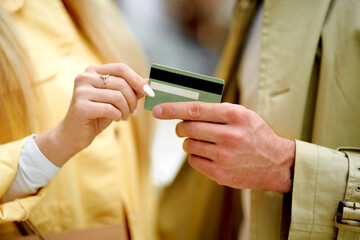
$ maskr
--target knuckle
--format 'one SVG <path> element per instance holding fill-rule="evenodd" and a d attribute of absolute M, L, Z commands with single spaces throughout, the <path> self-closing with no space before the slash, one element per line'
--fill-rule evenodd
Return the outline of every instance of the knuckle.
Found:
<path fill-rule="evenodd" d="M 112 114 L 114 110 L 113 106 L 109 104 L 106 104 L 104 107 L 103 111 L 105 116 L 108 116 Z"/>
<path fill-rule="evenodd" d="M 243 113 L 242 109 L 236 106 L 232 106 L 234 105 L 228 107 L 226 113 L 225 111 L 226 118 L 230 120 L 230 122 L 235 122 L 240 121 L 238 120 L 242 118 Z"/>
<path fill-rule="evenodd" d="M 240 121 L 248 120 L 250 116 L 250 112 L 252 112 L 245 107 L 241 105 L 236 105 L 232 104 L 227 110 L 225 113 L 227 118 L 228 119 L 232 122 L 234 122 L 236 123 Z"/>
<path fill-rule="evenodd" d="M 193 154 L 190 154 L 188 157 L 188 162 L 190 166 L 198 170 L 203 170 L 203 168 L 201 164 L 200 163 L 201 160 L 199 159 L 201 158 Z"/>
<path fill-rule="evenodd" d="M 121 112 L 119 111 L 115 111 L 115 121 L 117 121 L 117 122 L 122 120 L 123 118 L 123 116 Z"/>
<path fill-rule="evenodd" d="M 76 111 L 74 111 L 76 114 L 83 115 L 86 109 L 87 108 L 82 107 L 85 105 L 83 101 L 79 99 L 73 99 L 73 109 Z"/>
<path fill-rule="evenodd" d="M 200 118 L 205 110 L 203 105 L 199 102 L 195 102 L 189 106 L 188 109 L 188 115 L 190 118 L 195 120 L 200 119 Z"/>
<path fill-rule="evenodd" d="M 75 84 L 76 86 L 81 84 L 87 81 L 87 79 L 91 78 L 90 77 L 90 74 L 89 74 L 85 72 L 78 74 L 75 78 Z"/>
<path fill-rule="evenodd" d="M 242 109 L 242 116 L 241 120 L 244 122 L 250 122 L 251 120 L 252 111 L 247 109 Z"/>
<path fill-rule="evenodd" d="M 195 151 L 195 141 L 191 139 L 187 138 L 184 142 L 183 147 L 184 151 L 188 153 L 194 153 Z"/>
<path fill-rule="evenodd" d="M 196 166 L 196 157 L 193 155 L 189 155 L 188 158 L 188 162 L 191 167 L 196 168 L 197 164 Z"/>
<path fill-rule="evenodd" d="M 119 77 L 118 86 L 119 84 L 119 89 L 123 89 L 128 85 L 126 81 L 124 80 L 126 79 L 120 78 Z"/>
<path fill-rule="evenodd" d="M 177 136 L 179 137 L 183 137 L 182 130 L 181 132 L 182 128 L 183 122 L 179 122 L 176 126 L 175 131 Z"/>
<path fill-rule="evenodd" d="M 122 114 L 128 116 L 130 113 L 130 109 L 128 105 L 129 104 L 124 104 L 124 107 L 120 110 L 124 113 Z"/>
<path fill-rule="evenodd" d="M 122 116 L 121 112 L 117 111 L 116 111 L 114 115 L 115 115 L 114 118 L 115 121 L 121 121 L 122 120 Z"/>
<path fill-rule="evenodd" d="M 122 102 L 124 97 L 122 93 L 119 91 L 113 91 L 109 94 L 110 100 L 110 102 L 113 103 L 117 103 Z"/>
<path fill-rule="evenodd" d="M 228 163 L 231 158 L 231 154 L 227 151 L 225 150 L 221 150 L 216 152 L 217 160 L 219 162 L 224 163 Z"/>
<path fill-rule="evenodd" d="M 238 145 L 242 143 L 242 139 L 241 132 L 239 129 L 235 131 L 232 130 L 224 131 L 221 133 L 221 139 L 223 139 L 225 143 L 229 144 L 227 145 L 229 146 Z"/>
<path fill-rule="evenodd" d="M 128 66 L 124 63 L 118 63 L 118 69 L 121 71 L 126 71 L 128 68 Z"/>
<path fill-rule="evenodd" d="M 94 72 L 95 70 L 95 65 L 89 65 L 85 70 L 85 72 Z"/>
<path fill-rule="evenodd" d="M 76 101 L 77 101 L 82 98 L 82 96 L 86 95 L 86 91 L 87 92 L 85 87 L 82 87 L 78 85 L 76 85 L 74 89 L 73 95 L 73 99 Z"/>
<path fill-rule="evenodd" d="M 183 142 L 183 146 L 182 144 L 183 149 L 186 153 L 190 153 L 188 151 L 188 143 L 189 139 L 185 139 Z"/>
<path fill-rule="evenodd" d="M 129 103 L 131 112 L 133 115 L 135 110 L 136 110 L 137 106 L 137 101 L 133 101 L 135 102 L 131 102 L 130 105 Z"/>
<path fill-rule="evenodd" d="M 233 151 L 226 149 L 222 149 L 222 150 L 217 152 L 216 156 L 217 158 L 217 162 L 221 165 L 225 167 L 233 166 L 235 159 Z"/>
<path fill-rule="evenodd" d="M 133 99 L 129 99 L 128 102 L 128 104 L 129 110 L 132 114 L 133 112 L 136 108 L 137 104 L 137 102 L 132 100 Z"/>
<path fill-rule="evenodd" d="M 195 127 L 196 123 L 194 122 L 187 122 L 183 124 L 183 134 L 186 136 L 192 137 L 195 136 L 196 126 Z"/>
<path fill-rule="evenodd" d="M 130 113 L 130 109 L 127 107 L 123 107 L 121 110 L 123 118 L 125 121 L 127 119 Z"/>

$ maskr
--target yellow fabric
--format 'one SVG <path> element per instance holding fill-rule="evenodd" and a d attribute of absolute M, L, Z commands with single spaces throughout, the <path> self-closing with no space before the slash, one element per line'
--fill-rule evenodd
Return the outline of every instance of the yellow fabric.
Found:
<path fill-rule="evenodd" d="M 149 159 L 147 155 L 146 140 L 150 132 L 144 132 L 145 127 L 150 128 L 149 113 L 144 113 L 140 101 L 138 119 L 131 117 L 129 121 L 112 124 L 98 136 L 88 148 L 78 154 L 65 164 L 56 177 L 36 195 L 6 203 L 0 205 L 1 215 L 0 223 L 24 219 L 29 217 L 39 229 L 46 232 L 92 227 L 104 224 L 124 223 L 126 214 L 129 227 L 133 239 L 156 239 L 154 223 L 155 212 L 155 195 L 148 174 Z M 61 1 L 57 0 L 26 1 L 12 14 L 21 37 L 27 49 L 37 74 L 36 83 L 44 107 L 42 123 L 46 123 L 45 130 L 55 126 L 65 115 L 72 96 L 73 84 L 76 75 L 84 71 L 87 66 L 95 64 L 101 64 L 99 56 L 94 53 L 93 49 L 76 28 Z M 4 193 L 15 175 L 23 140 L 15 142 L 0 146 L 1 153 L 0 160 L 0 193 Z M 132 66 L 137 72 L 145 77 L 147 67 L 142 56 L 137 54 L 136 45 L 130 39 L 128 30 L 123 23 L 114 23 L 124 34 L 124 47 L 121 51 L 125 60 L 138 64 Z M 107 0 L 102 3 L 107 4 Z"/>
<path fill-rule="evenodd" d="M 14 12 L 20 9 L 23 5 L 25 1 L 26 0 L 10 0 L 12 1 L 7 0 L 3 0 L 0 4 L 3 8 L 10 12 Z"/>
<path fill-rule="evenodd" d="M 21 147 L 23 143 L 23 140 L 19 140 L 19 141 L 6 144 L 0 145 L 0 152 L 2 153 L 0 156 L 1 182 L 0 180 L 0 196 L 2 196 L 6 191 L 6 190 L 10 185 L 12 181 L 16 174 L 16 169 L 18 165 L 18 161 L 14 161 L 14 156 L 17 160 L 19 158 L 20 154 Z"/>
<path fill-rule="evenodd" d="M 273 129 L 281 136 L 292 139 L 297 139 L 296 144 L 295 172 L 292 198 L 290 232 L 282 220 L 282 216 L 290 215 L 284 207 L 289 204 L 283 194 L 261 190 L 252 190 L 250 208 L 250 239 L 255 240 L 285 239 L 289 233 L 289 239 L 335 239 L 337 231 L 333 223 L 339 201 L 344 199 L 347 185 L 360 182 L 359 177 L 353 177 L 348 158 L 344 153 L 334 150 L 341 146 L 360 147 L 360 96 L 359 92 L 360 60 L 359 55 L 360 43 L 357 36 L 360 30 L 359 2 L 347 0 L 341 1 L 265 0 L 262 27 L 261 41 L 260 72 L 256 110 Z M 239 0 L 235 6 L 234 21 L 219 67 L 218 76 L 226 81 L 225 101 L 237 101 L 238 97 L 236 78 L 244 41 L 254 8 L 258 1 L 252 0 Z M 164 193 L 163 204 L 171 205 L 171 194 L 187 195 L 186 191 L 180 188 L 181 183 L 191 182 L 195 188 L 199 182 L 200 177 L 195 174 L 191 179 L 183 179 L 180 174 L 195 171 L 185 164 L 177 179 Z M 164 239 L 176 239 L 176 230 L 192 227 L 177 224 L 172 215 L 174 211 L 167 207 L 167 212 L 160 210 L 160 222 L 173 221 L 173 227 L 164 231 Z M 181 217 L 190 217 L 203 212 L 189 214 L 185 210 L 202 203 L 203 198 L 192 194 L 183 203 L 184 212 Z M 354 239 L 355 234 L 345 233 L 343 239 Z M 222 206 L 214 204 L 207 211 L 213 211 Z M 219 192 L 222 187 L 213 183 L 213 188 Z M 236 227 L 230 226 L 235 233 L 232 239 L 236 239 Z M 196 239 L 196 236 L 190 235 L 187 239 Z M 217 235 L 209 239 L 218 239 Z M 218 229 L 221 223 L 219 218 Z"/>

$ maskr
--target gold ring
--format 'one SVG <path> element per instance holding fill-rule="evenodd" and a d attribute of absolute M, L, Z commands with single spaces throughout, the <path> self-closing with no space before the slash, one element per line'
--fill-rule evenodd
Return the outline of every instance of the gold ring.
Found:
<path fill-rule="evenodd" d="M 100 75 L 100 76 L 103 80 L 103 89 L 107 88 L 106 87 L 106 83 L 109 76 L 108 74 L 106 75 Z"/>

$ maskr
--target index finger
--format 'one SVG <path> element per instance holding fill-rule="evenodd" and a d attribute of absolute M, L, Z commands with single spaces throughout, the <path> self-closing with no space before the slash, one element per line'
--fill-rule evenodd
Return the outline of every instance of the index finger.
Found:
<path fill-rule="evenodd" d="M 153 114 L 155 118 L 162 119 L 174 119 L 191 120 L 211 122 L 220 123 L 227 123 L 227 117 L 229 110 L 228 108 L 233 104 L 223 103 L 217 103 L 195 102 L 173 102 L 171 103 L 165 103 L 157 105 L 153 109 Z"/>
<path fill-rule="evenodd" d="M 142 95 L 154 96 L 154 93 L 148 84 L 146 80 L 139 75 L 133 70 L 130 67 L 123 63 L 111 63 L 109 64 L 99 65 L 95 65 L 91 67 L 95 72 L 101 75 L 109 74 L 108 75 L 120 77 L 126 80 L 126 81 L 134 90 L 136 92 Z"/>

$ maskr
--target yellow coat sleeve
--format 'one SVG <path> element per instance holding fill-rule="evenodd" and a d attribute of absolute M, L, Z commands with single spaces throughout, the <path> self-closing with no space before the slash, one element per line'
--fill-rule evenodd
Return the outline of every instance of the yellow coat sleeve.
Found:
<path fill-rule="evenodd" d="M 22 147 L 25 139 L 20 140 L 1 145 L 0 146 L 0 185 L 0 195 L 3 196 L 12 182 L 16 174 Z M 36 196 L 32 196 L 22 199 L 17 199 L 13 201 L 8 202 L 0 204 L 0 224 L 6 222 L 14 221 L 19 220 L 24 220 L 28 217 L 29 211 L 38 201 L 41 197 L 41 195 Z"/>
<path fill-rule="evenodd" d="M 10 185 L 14 178 L 16 174 L 18 164 L 21 151 L 23 145 L 24 139 L 18 141 L 12 142 L 6 144 L 0 145 L 0 173 L 1 171 L 0 180 L 0 196 L 3 196 L 7 189 Z"/>

